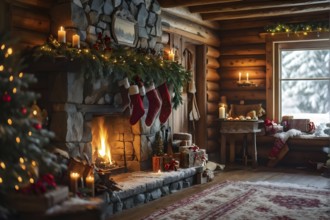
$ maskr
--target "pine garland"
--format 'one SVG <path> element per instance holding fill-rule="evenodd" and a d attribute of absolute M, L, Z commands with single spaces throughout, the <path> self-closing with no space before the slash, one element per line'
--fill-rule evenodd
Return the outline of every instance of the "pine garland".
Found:
<path fill-rule="evenodd" d="M 329 31 L 329 21 L 324 21 L 320 22 L 308 22 L 296 24 L 290 24 L 280 23 L 269 25 L 265 27 L 266 32 L 271 33 L 297 33 L 301 32 L 305 34 L 309 32 L 325 32 Z"/>
<path fill-rule="evenodd" d="M 148 50 L 144 50 L 121 46 L 109 47 L 110 42 L 99 37 L 97 43 L 90 49 L 79 49 L 70 47 L 70 44 L 66 44 L 60 43 L 51 36 L 45 44 L 35 48 L 33 52 L 33 57 L 37 60 L 40 58 L 49 58 L 53 60 L 58 57 L 65 57 L 69 60 L 74 61 L 79 61 L 82 65 L 82 71 L 86 79 L 91 79 L 92 81 L 99 78 L 106 78 L 110 80 L 112 85 L 116 85 L 118 80 L 128 77 L 131 84 L 135 84 L 135 78 L 139 77 L 144 83 L 147 86 L 153 82 L 157 85 L 166 82 L 170 87 L 173 86 L 173 90 L 174 96 L 172 100 L 173 108 L 176 109 L 182 102 L 181 92 L 183 87 L 191 80 L 191 72 L 184 69 L 182 65 L 176 62 L 162 59 L 162 54 L 156 54 Z"/>

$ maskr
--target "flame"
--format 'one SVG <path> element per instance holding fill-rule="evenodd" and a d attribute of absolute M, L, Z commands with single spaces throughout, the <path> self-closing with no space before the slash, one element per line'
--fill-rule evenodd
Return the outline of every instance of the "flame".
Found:
<path fill-rule="evenodd" d="M 96 129 L 93 125 L 92 131 L 93 135 L 92 147 L 93 146 L 98 148 L 98 152 L 101 157 L 106 160 L 112 164 L 112 162 L 110 146 L 108 143 L 108 136 L 106 127 L 104 121 L 103 117 L 101 117 L 96 119 L 97 121 L 97 125 Z"/>

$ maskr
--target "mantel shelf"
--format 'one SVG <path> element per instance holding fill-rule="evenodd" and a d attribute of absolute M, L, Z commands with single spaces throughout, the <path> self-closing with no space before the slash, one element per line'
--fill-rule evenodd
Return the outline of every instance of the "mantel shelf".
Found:
<path fill-rule="evenodd" d="M 77 107 L 78 111 L 95 115 L 121 115 L 126 112 L 124 111 L 128 108 L 126 107 L 116 107 L 112 105 L 96 104 L 91 105 L 85 104 L 79 104 L 81 105 L 77 105 Z"/>

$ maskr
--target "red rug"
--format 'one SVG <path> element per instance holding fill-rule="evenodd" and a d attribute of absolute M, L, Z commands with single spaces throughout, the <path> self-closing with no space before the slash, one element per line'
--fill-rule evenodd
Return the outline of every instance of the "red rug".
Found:
<path fill-rule="evenodd" d="M 225 182 L 216 185 L 199 193 L 179 201 L 144 218 L 145 220 L 156 219 L 162 219 L 166 220 L 173 219 L 177 220 L 190 219 L 202 220 L 209 219 L 272 219 L 276 220 L 307 219 L 330 220 L 330 190 L 304 187 L 287 184 L 272 184 L 264 182 Z"/>

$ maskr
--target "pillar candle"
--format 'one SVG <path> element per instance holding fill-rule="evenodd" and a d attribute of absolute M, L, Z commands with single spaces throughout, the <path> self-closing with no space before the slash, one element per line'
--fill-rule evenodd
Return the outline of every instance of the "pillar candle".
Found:
<path fill-rule="evenodd" d="M 71 173 L 70 174 L 70 188 L 72 193 L 76 194 L 78 191 L 78 180 L 80 175 L 77 173 L 73 172 Z"/>
<path fill-rule="evenodd" d="M 86 177 L 86 186 L 91 192 L 91 196 L 94 197 L 94 190 L 95 192 L 94 187 L 94 176 L 89 175 L 89 176 Z"/>
<path fill-rule="evenodd" d="M 66 43 L 66 32 L 63 27 L 62 25 L 58 31 L 58 42 L 62 43 Z"/>
<path fill-rule="evenodd" d="M 174 53 L 172 52 L 174 51 L 170 51 L 169 54 L 169 59 L 170 61 L 174 61 L 175 57 Z"/>
<path fill-rule="evenodd" d="M 80 36 L 78 34 L 74 34 L 72 37 L 72 47 L 79 48 L 80 48 Z"/>
<path fill-rule="evenodd" d="M 223 106 L 222 105 L 219 109 L 219 117 L 220 119 L 224 119 L 225 117 L 225 107 Z"/>

